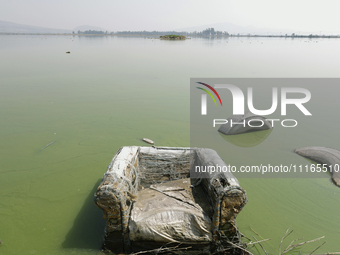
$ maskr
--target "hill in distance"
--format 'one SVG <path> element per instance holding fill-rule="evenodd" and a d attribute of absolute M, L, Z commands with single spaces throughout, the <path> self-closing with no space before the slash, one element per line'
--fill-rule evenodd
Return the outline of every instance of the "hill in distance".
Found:
<path fill-rule="evenodd" d="M 100 27 L 99 27 L 87 25 L 78 26 L 72 30 L 68 29 L 60 29 L 41 27 L 37 26 L 25 25 L 12 22 L 4 21 L 0 21 L 0 33 L 47 33 L 56 34 L 69 33 L 81 31 L 92 30 L 102 31 L 106 31 L 107 30 Z"/>
<path fill-rule="evenodd" d="M 72 30 L 64 29 L 58 29 L 42 27 L 36 26 L 24 25 L 11 22 L 3 21 L 0 20 L 0 33 L 72 33 Z"/>

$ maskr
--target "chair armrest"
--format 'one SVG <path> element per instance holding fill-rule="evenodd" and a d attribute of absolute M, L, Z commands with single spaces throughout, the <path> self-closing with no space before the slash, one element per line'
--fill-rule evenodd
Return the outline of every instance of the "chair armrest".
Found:
<path fill-rule="evenodd" d="M 236 215 L 240 212 L 247 202 L 246 192 L 242 189 L 236 177 L 230 172 L 228 167 L 215 150 L 204 148 L 195 148 L 193 163 L 191 166 L 191 174 L 192 182 L 195 185 L 201 184 L 206 191 L 209 198 L 210 202 L 214 209 L 213 222 L 213 235 L 217 236 L 217 232 L 221 230 L 228 233 L 225 234 L 230 235 L 234 235 L 237 229 L 236 224 Z"/>
<path fill-rule="evenodd" d="M 121 231 L 126 235 L 128 231 L 128 223 L 131 207 L 139 187 L 138 166 L 138 161 L 139 147 L 135 146 L 130 147 L 123 147 L 118 150 L 108 167 L 103 179 L 96 192 L 94 201 L 97 206 L 103 210 L 103 216 L 107 223 L 106 232 Z"/>

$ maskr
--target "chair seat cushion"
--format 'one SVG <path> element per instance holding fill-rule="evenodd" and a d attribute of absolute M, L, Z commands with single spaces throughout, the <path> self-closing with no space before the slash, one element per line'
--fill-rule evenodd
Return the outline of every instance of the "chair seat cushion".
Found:
<path fill-rule="evenodd" d="M 199 243 L 207 243 L 212 240 L 212 236 L 211 232 L 212 226 L 211 220 L 199 204 L 195 203 L 191 190 L 190 183 L 190 179 L 182 179 L 161 184 L 151 185 L 150 188 L 146 188 L 138 192 L 137 199 L 132 208 L 129 226 L 130 241 L 142 241 L 151 242 L 149 241 L 164 242 Z"/>

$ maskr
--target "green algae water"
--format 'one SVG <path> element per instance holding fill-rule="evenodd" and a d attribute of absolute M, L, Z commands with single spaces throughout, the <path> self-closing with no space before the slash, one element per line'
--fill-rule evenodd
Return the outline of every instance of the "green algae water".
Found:
<path fill-rule="evenodd" d="M 189 86 L 191 77 L 338 77 L 340 72 L 338 40 L 274 39 L 194 39 L 182 41 L 169 41 L 140 37 L 17 36 L 3 35 L 0 40 L 0 236 L 3 244 L 0 248 L 0 254 L 99 254 L 104 232 L 104 224 L 101 211 L 93 205 L 93 194 L 114 154 L 120 147 L 130 145 L 146 145 L 140 139 L 146 137 L 152 139 L 159 146 L 190 146 L 190 99 Z M 307 241 L 324 235 L 327 242 L 317 252 L 339 251 L 340 223 L 336 220 L 340 207 L 340 189 L 335 187 L 328 178 L 312 179 L 270 179 L 242 178 L 239 183 L 247 191 L 249 202 L 237 218 L 240 231 L 249 237 L 273 239 L 263 244 L 269 254 L 277 254 L 280 241 L 288 226 L 295 231 L 287 240 L 286 247 L 292 240 L 303 237 Z M 327 141 L 322 145 L 337 148 L 338 128 L 327 128 Z M 308 244 L 300 250 L 303 254 L 310 252 L 322 243 Z M 290 158 L 284 151 L 276 156 L 284 161 Z M 314 123 L 315 130 L 325 128 L 323 123 Z M 299 144 L 299 134 L 295 134 L 294 138 Z M 337 102 L 330 102 L 335 108 Z M 306 131 L 297 129 L 302 134 Z M 284 144 L 286 137 L 281 137 Z M 242 160 L 240 153 L 238 160 Z"/>

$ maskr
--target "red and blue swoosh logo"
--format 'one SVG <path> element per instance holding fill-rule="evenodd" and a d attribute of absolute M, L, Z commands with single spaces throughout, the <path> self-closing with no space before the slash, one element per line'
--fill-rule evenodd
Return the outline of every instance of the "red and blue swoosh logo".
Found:
<path fill-rule="evenodd" d="M 207 84 L 201 82 L 197 82 L 197 83 L 205 86 L 211 90 L 217 97 L 218 98 L 221 105 L 222 107 L 222 102 L 220 97 L 216 90 L 211 86 Z M 197 87 L 197 88 L 202 90 L 206 92 L 206 93 L 210 95 L 210 96 L 213 100 L 215 104 L 216 105 L 217 105 L 216 101 L 213 95 L 209 90 L 199 87 Z"/>

